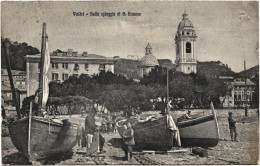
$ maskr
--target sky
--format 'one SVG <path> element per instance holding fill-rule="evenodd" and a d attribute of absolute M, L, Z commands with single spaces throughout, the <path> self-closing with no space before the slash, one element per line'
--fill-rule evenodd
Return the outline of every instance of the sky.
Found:
<path fill-rule="evenodd" d="M 179 23 L 182 19 L 182 14 L 186 10 L 189 20 L 193 23 L 197 35 L 196 48 L 197 61 L 220 61 L 230 67 L 233 71 L 238 72 L 244 70 L 244 60 L 246 60 L 246 66 L 249 68 L 259 64 L 259 18 L 258 14 L 259 6 L 258 2 L 250 1 L 224 1 L 220 2 L 200 1 L 157 1 L 147 2 L 143 1 L 113 2 L 48 2 L 2 2 L 1 13 L 1 36 L 5 38 L 10 38 L 12 41 L 25 42 L 40 50 L 41 44 L 42 23 L 46 21 L 50 52 L 59 49 L 65 51 L 70 48 L 80 53 L 86 51 L 89 53 L 103 55 L 109 57 L 119 56 L 124 59 L 129 55 L 136 55 L 141 58 L 145 55 L 145 47 L 149 42 L 153 49 L 153 55 L 158 59 L 170 59 L 174 62 L 176 58 L 175 44 L 174 37 Z M 73 16 L 73 12 L 82 12 L 86 13 L 95 12 L 113 12 L 116 14 L 121 11 L 121 16 L 108 17 L 96 16 Z M 122 12 L 141 13 L 141 16 L 122 16 Z"/>

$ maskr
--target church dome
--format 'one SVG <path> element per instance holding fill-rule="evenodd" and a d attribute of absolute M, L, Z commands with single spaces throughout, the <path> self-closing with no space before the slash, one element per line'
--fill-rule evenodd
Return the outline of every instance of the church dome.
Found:
<path fill-rule="evenodd" d="M 143 66 L 147 66 L 152 67 L 150 66 L 155 66 L 159 65 L 159 63 L 155 56 L 152 55 L 152 54 L 148 54 L 146 55 L 142 58 L 141 59 L 140 65 L 141 64 Z"/>
<path fill-rule="evenodd" d="M 183 19 L 182 20 L 179 24 L 178 29 L 185 27 L 190 27 L 194 28 L 193 25 L 189 19 L 187 18 L 188 14 L 186 14 L 186 11 L 183 15 Z"/>

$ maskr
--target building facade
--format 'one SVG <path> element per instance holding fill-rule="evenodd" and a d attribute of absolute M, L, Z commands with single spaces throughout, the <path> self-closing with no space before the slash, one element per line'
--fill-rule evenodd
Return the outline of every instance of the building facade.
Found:
<path fill-rule="evenodd" d="M 59 53 L 55 51 L 51 54 L 50 59 L 51 63 L 48 72 L 48 80 L 53 81 L 62 82 L 69 78 L 69 76 L 74 75 L 78 76 L 82 74 L 86 74 L 90 76 L 97 74 L 101 71 L 110 71 L 114 74 L 114 63 L 116 59 L 112 58 L 109 58 L 102 56 L 94 54 L 88 54 L 86 51 L 81 54 L 72 50 L 73 49 L 68 49 L 68 51 L 66 52 Z M 40 63 L 40 55 L 27 55 L 26 57 L 27 91 L 27 96 L 34 95 L 39 85 L 38 79 L 39 81 Z"/>
<path fill-rule="evenodd" d="M 152 53 L 152 48 L 150 44 L 148 42 L 148 44 L 145 49 L 145 55 L 142 59 L 141 57 L 140 65 L 139 70 L 140 68 L 140 77 L 143 77 L 145 75 L 149 74 L 149 73 L 154 67 L 159 65 L 159 63 L 155 56 Z"/>
<path fill-rule="evenodd" d="M 181 22 L 179 23 L 176 35 L 175 36 L 176 56 L 175 65 L 176 63 L 176 71 L 179 71 L 187 74 L 192 73 L 196 73 L 197 71 L 197 67 L 196 52 L 195 45 L 197 36 L 196 35 L 194 27 L 190 20 L 186 17 L 189 15 L 185 13 L 183 14 L 183 18 Z"/>
<path fill-rule="evenodd" d="M 255 88 L 256 85 L 248 79 L 247 79 L 245 84 L 245 80 L 240 79 L 236 79 L 232 82 L 228 82 L 226 83 L 228 87 L 229 91 L 226 96 L 221 98 L 220 100 L 223 101 L 223 107 L 244 107 L 246 106 L 246 102 L 249 107 L 252 103 L 252 98 Z"/>
<path fill-rule="evenodd" d="M 26 72 L 24 71 L 15 70 L 11 70 L 13 81 L 16 91 L 17 97 L 19 101 L 19 105 L 22 106 L 22 102 L 26 96 L 27 92 L 26 91 L 27 80 L 26 79 Z M 12 92 L 9 79 L 8 74 L 6 69 L 1 69 L 1 80 L 2 82 L 1 87 L 1 91 L 4 102 L 4 107 L 14 106 Z"/>

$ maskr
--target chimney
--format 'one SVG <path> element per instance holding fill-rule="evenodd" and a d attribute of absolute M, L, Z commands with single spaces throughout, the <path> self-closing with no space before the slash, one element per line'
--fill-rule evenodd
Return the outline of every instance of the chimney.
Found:
<path fill-rule="evenodd" d="M 73 56 L 77 56 L 77 52 L 73 52 L 72 54 Z"/>
<path fill-rule="evenodd" d="M 53 51 L 53 56 L 57 56 L 57 51 Z"/>
<path fill-rule="evenodd" d="M 87 50 L 86 52 L 85 50 L 82 55 L 83 56 L 87 56 L 88 54 Z"/>
<path fill-rule="evenodd" d="M 68 49 L 68 56 L 72 56 L 73 50 L 74 49 Z"/>

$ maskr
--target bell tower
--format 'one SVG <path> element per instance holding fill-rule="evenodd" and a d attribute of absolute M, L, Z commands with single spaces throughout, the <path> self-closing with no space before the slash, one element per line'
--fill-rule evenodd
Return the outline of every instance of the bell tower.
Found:
<path fill-rule="evenodd" d="M 179 23 L 176 35 L 175 36 L 176 54 L 176 58 L 175 62 L 176 66 L 176 70 L 187 74 L 192 73 L 196 73 L 197 71 L 197 63 L 195 49 L 196 38 L 197 38 L 194 27 L 190 20 L 188 19 L 188 15 L 185 10 L 183 16 L 182 21 Z"/>

